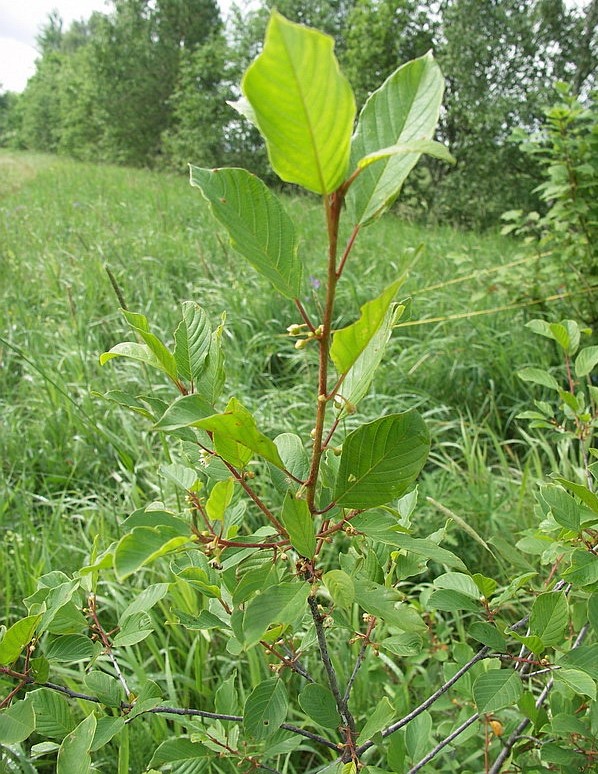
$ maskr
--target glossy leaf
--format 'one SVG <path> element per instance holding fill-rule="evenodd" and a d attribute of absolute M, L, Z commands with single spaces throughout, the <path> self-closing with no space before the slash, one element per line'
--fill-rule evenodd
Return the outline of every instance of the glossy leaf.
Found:
<path fill-rule="evenodd" d="M 96 728 L 96 717 L 92 712 L 63 740 L 58 753 L 56 774 L 88 774 L 91 770 L 91 759 L 90 752 Z"/>
<path fill-rule="evenodd" d="M 473 694 L 478 710 L 481 714 L 495 712 L 499 710 L 516 704 L 523 691 L 520 677 L 517 673 L 509 669 L 493 669 L 480 675 L 473 684 Z"/>
<path fill-rule="evenodd" d="M 0 711 L 0 745 L 11 745 L 20 743 L 29 737 L 35 729 L 35 714 L 33 705 L 30 700 L 22 700 L 16 702 L 6 709 Z"/>
<path fill-rule="evenodd" d="M 345 507 L 365 509 L 384 504 L 403 495 L 414 482 L 427 458 L 430 446 L 428 430 L 421 416 L 415 410 L 404 413 L 386 416 L 362 426 L 348 435 L 343 446 L 334 498 L 337 503 Z"/>
<path fill-rule="evenodd" d="M 265 139 L 272 168 L 282 179 L 320 194 L 332 193 L 342 183 L 348 170 L 351 135 L 355 113 L 355 102 L 350 85 L 340 70 L 333 52 L 334 42 L 328 35 L 291 22 L 274 11 L 267 29 L 263 51 L 248 69 L 242 81 L 242 91 L 251 105 L 256 124 Z"/>
<path fill-rule="evenodd" d="M 557 645 L 562 642 L 566 625 L 568 621 L 568 607 L 566 598 L 563 592 L 546 592 L 538 596 L 533 603 L 530 616 L 530 629 L 531 633 L 538 636 L 546 646 Z"/>
<path fill-rule="evenodd" d="M 302 265 L 297 255 L 297 242 L 293 224 L 278 198 L 256 177 L 243 169 L 221 169 L 209 170 L 191 166 L 191 184 L 199 188 L 209 204 L 213 215 L 227 230 L 233 248 L 238 252 L 283 295 L 294 299 L 300 295 L 302 279 Z"/>
<path fill-rule="evenodd" d="M 24 648 L 30 641 L 42 616 L 40 615 L 32 615 L 24 618 L 18 621 L 7 629 L 0 643 L 0 664 L 8 665 L 14 662 L 19 656 Z"/>
<path fill-rule="evenodd" d="M 361 112 L 351 148 L 351 169 L 355 169 L 360 161 L 369 155 L 396 145 L 407 145 L 414 141 L 431 140 L 437 126 L 444 87 L 443 77 L 431 54 L 429 53 L 402 66 L 391 75 L 378 90 L 370 96 Z M 354 224 L 365 224 L 382 214 L 396 199 L 407 177 L 421 156 L 421 151 L 388 156 L 364 169 L 350 187 L 347 200 L 350 215 Z"/>
<path fill-rule="evenodd" d="M 575 373 L 578 378 L 584 377 L 590 374 L 593 369 L 598 365 L 598 346 L 590 346 L 582 349 L 577 356 L 575 362 Z"/>
<path fill-rule="evenodd" d="M 176 534 L 172 528 L 165 526 L 157 526 L 155 527 L 136 527 L 122 538 L 117 545 L 114 554 L 114 569 L 118 579 L 122 581 L 146 565 L 160 557 L 179 548 L 190 541 L 190 535 L 184 535 Z"/>
<path fill-rule="evenodd" d="M 209 518 L 213 520 L 223 520 L 226 509 L 229 505 L 232 499 L 234 491 L 234 481 L 230 478 L 224 481 L 219 481 L 215 483 L 206 502 L 206 511 Z"/>
<path fill-rule="evenodd" d="M 264 739 L 272 735 L 285 720 L 288 707 L 288 701 L 283 683 L 277 677 L 260 683 L 252 692 L 247 699 L 244 710 L 244 726 L 247 734 L 257 740 Z"/>
<path fill-rule="evenodd" d="M 323 583 L 330 594 L 336 606 L 346 610 L 350 608 L 355 599 L 355 588 L 353 580 L 344 570 L 334 569 L 325 573 L 322 577 Z"/>
<path fill-rule="evenodd" d="M 192 394 L 179 397 L 170 405 L 156 424 L 154 428 L 164 431 L 170 431 L 194 425 L 197 422 L 209 416 L 213 415 L 214 410 L 211 404 L 199 394 Z"/>
<path fill-rule="evenodd" d="M 186 302 L 182 304 L 183 318 L 175 332 L 175 343 L 174 356 L 177 372 L 179 376 L 195 384 L 202 375 L 206 358 L 210 347 L 212 331 L 207 314 L 199 305 L 193 302 Z"/>
<path fill-rule="evenodd" d="M 331 691 L 326 687 L 316 683 L 308 683 L 301 691 L 298 697 L 299 704 L 304 711 L 315 723 L 326 728 L 337 728 L 342 722 L 341 717 L 338 711 L 334 697 Z"/>
<path fill-rule="evenodd" d="M 357 405 L 366 395 L 373 380 L 376 371 L 382 360 L 394 326 L 402 316 L 406 308 L 404 304 L 391 304 L 383 320 L 377 330 L 352 366 L 343 382 L 340 392 L 345 401 L 340 413 L 346 413 L 347 408 Z"/>
<path fill-rule="evenodd" d="M 289 535 L 293 548 L 302 556 L 309 558 L 313 557 L 316 547 L 316 535 L 314 521 L 305 500 L 296 498 L 291 492 L 287 492 L 283 505 L 281 516 L 282 521 Z"/>
<path fill-rule="evenodd" d="M 261 639 L 272 624 L 290 624 L 300 617 L 306 609 L 307 599 L 310 589 L 308 583 L 293 581 L 288 581 L 266 589 L 253 598 L 247 605 L 243 619 L 243 630 L 245 645 L 248 648 L 256 644 Z"/>
<path fill-rule="evenodd" d="M 368 302 L 362 306 L 359 320 L 333 334 L 330 355 L 339 374 L 347 373 L 367 346 L 379 329 L 387 315 L 390 306 L 405 278 L 400 278 L 386 288 L 380 296 Z"/>

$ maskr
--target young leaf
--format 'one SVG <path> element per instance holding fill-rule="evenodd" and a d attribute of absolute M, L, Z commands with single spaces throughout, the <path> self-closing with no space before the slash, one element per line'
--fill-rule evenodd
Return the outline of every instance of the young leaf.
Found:
<path fill-rule="evenodd" d="M 580 520 L 581 508 L 575 500 L 564 489 L 559 486 L 551 485 L 547 485 L 540 488 L 540 494 L 545 503 L 548 505 L 556 522 L 567 529 L 578 532 L 580 528 Z"/>
<path fill-rule="evenodd" d="M 59 749 L 56 770 L 58 774 L 88 774 L 91 770 L 91 759 L 90 752 L 96 728 L 96 717 L 92 712 L 64 739 Z"/>
<path fill-rule="evenodd" d="M 548 592 L 539 595 L 533 603 L 530 616 L 530 629 L 531 633 L 538 636 L 546 646 L 557 645 L 562 642 L 565 628 L 568 620 L 568 607 L 566 598 L 563 592 Z"/>
<path fill-rule="evenodd" d="M 388 415 L 358 428 L 347 436 L 343 446 L 334 496 L 335 501 L 344 507 L 365 509 L 384 504 L 403 495 L 414 482 L 427 459 L 430 443 L 427 427 L 419 414 L 413 410 L 400 414 Z"/>
<path fill-rule="evenodd" d="M 0 664 L 8 665 L 16 661 L 23 649 L 30 641 L 42 616 L 40 615 L 32 615 L 24 618 L 18 621 L 9 628 L 0 642 Z"/>
<path fill-rule="evenodd" d="M 169 406 L 154 427 L 159 430 L 166 431 L 171 431 L 186 427 L 192 426 L 199 421 L 214 414 L 213 406 L 202 396 L 198 394 L 192 394 L 179 397 Z"/>
<path fill-rule="evenodd" d="M 533 367 L 528 367 L 517 371 L 517 375 L 521 380 L 543 386 L 558 391 L 559 387 L 558 383 L 554 377 L 545 370 Z"/>
<path fill-rule="evenodd" d="M 456 160 L 450 153 L 447 147 L 441 143 L 431 140 L 414 140 L 403 143 L 393 145 L 368 154 L 357 162 L 358 168 L 362 169 L 379 160 L 393 156 L 411 154 L 415 153 L 422 154 L 426 154 L 455 165 Z"/>
<path fill-rule="evenodd" d="M 165 365 L 146 344 L 142 344 L 135 342 L 123 342 L 114 346 L 107 352 L 101 354 L 99 360 L 101 366 L 110 360 L 117 357 L 122 357 L 140 362 L 163 371 L 165 373 L 172 378 L 176 378 L 173 374 L 174 366 L 168 369 Z"/>
<path fill-rule="evenodd" d="M 317 724 L 326 728 L 337 728 L 342 722 L 341 717 L 338 711 L 334 697 L 331 691 L 326 687 L 316 683 L 309 683 L 303 688 L 298 697 L 299 704 L 306 714 Z"/>
<path fill-rule="evenodd" d="M 273 12 L 268 26 L 263 50 L 246 72 L 241 87 L 253 109 L 256 123 L 266 142 L 271 165 L 280 178 L 320 194 L 332 193 L 343 182 L 348 168 L 351 136 L 356 107 L 351 87 L 340 70 L 333 52 L 334 42 L 328 35 L 290 22 L 278 13 Z"/>
<path fill-rule="evenodd" d="M 262 639 L 271 624 L 290 624 L 300 617 L 305 610 L 310 589 L 307 583 L 295 581 L 289 581 L 267 588 L 252 599 L 247 605 L 243 619 L 243 627 L 244 643 L 246 648 L 250 648 Z"/>
<path fill-rule="evenodd" d="M 429 52 L 424 56 L 400 67 L 370 96 L 361 112 L 351 148 L 351 169 L 355 168 L 364 157 L 395 145 L 405 145 L 414 141 L 431 140 L 437 125 L 444 86 L 442 73 Z M 411 153 L 388 156 L 364 169 L 350 187 L 347 198 L 347 204 L 354 224 L 366 224 L 383 213 L 396 199 L 405 180 L 421 155 L 421 150 Z"/>
<path fill-rule="evenodd" d="M 230 478 L 224 481 L 217 481 L 214 485 L 206 503 L 206 511 L 209 518 L 213 520 L 223 520 L 224 514 L 232 499 L 234 491 L 234 481 Z"/>
<path fill-rule="evenodd" d="M 289 298 L 295 298 L 300 295 L 302 279 L 302 265 L 297 255 L 297 242 L 293 224 L 279 200 L 257 177 L 242 169 L 221 169 L 209 170 L 190 166 L 191 185 L 199 188 L 209 204 L 213 214 L 224 226 L 228 232 L 232 247 L 244 256 L 254 269 L 271 282 L 280 293 Z"/>
<path fill-rule="evenodd" d="M 277 678 L 272 678 L 261 683 L 256 687 L 247 699 L 244 710 L 244 726 L 247 734 L 257 740 L 265 739 L 273 734 L 285 720 L 288 707 L 288 701 L 283 682 Z"/>
<path fill-rule="evenodd" d="M 323 574 L 322 579 L 336 606 L 346 610 L 350 608 L 355 599 L 355 588 L 353 580 L 349 575 L 342 570 L 334 569 Z"/>
<path fill-rule="evenodd" d="M 293 548 L 302 556 L 309 558 L 313 556 L 316 548 L 316 537 L 314 521 L 305 500 L 299 499 L 293 496 L 292 492 L 287 492 L 283 505 L 281 516 L 282 521 L 289 535 Z"/>
<path fill-rule="evenodd" d="M 339 374 L 347 373 L 365 349 L 379 329 L 399 288 L 404 283 L 404 276 L 387 287 L 379 297 L 364 304 L 361 308 L 361 314 L 359 320 L 333 334 L 330 355 Z"/>
<path fill-rule="evenodd" d="M 211 340 L 211 329 L 207 314 L 198 304 L 186 301 L 183 305 L 183 318 L 175 332 L 175 342 L 174 357 L 178 374 L 183 378 L 196 384 L 203 372 L 206 358 L 209 351 Z"/>
<path fill-rule="evenodd" d="M 33 705 L 30 700 L 22 700 L 16 702 L 7 709 L 0 711 L 0 745 L 11 745 L 20 743 L 29 737 L 35 729 L 35 714 Z"/>
<path fill-rule="evenodd" d="M 480 675 L 473 684 L 473 694 L 478 710 L 481 714 L 495 712 L 499 710 L 516 704 L 523 691 L 520 677 L 517 673 L 509 669 L 494 669 Z"/>

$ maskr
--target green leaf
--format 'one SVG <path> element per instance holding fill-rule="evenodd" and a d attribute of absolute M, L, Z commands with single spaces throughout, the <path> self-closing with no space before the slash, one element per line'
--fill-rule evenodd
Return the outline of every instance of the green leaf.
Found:
<path fill-rule="evenodd" d="M 278 13 L 273 12 L 267 29 L 263 51 L 248 69 L 240 86 L 253 109 L 256 123 L 266 142 L 271 165 L 281 179 L 301 186 L 316 193 L 327 194 L 337 189 L 343 181 L 348 170 L 351 135 L 356 108 L 351 86 L 340 70 L 333 52 L 334 42 L 328 35 L 290 22 Z"/>
<path fill-rule="evenodd" d="M 289 472 L 297 478 L 302 481 L 307 479 L 309 472 L 309 459 L 306 450 L 300 437 L 293 433 L 282 433 L 275 438 L 274 441 L 284 465 L 285 470 Z"/>
<path fill-rule="evenodd" d="M 236 687 L 237 675 L 236 670 L 225 680 L 221 682 L 214 696 L 214 703 L 216 712 L 223 714 L 236 714 L 238 711 L 238 705 L 239 699 Z"/>
<path fill-rule="evenodd" d="M 590 509 L 596 513 L 598 513 L 598 496 L 586 486 L 558 477 L 555 479 L 564 487 L 582 500 Z"/>
<path fill-rule="evenodd" d="M 147 611 L 150 609 L 166 595 L 170 587 L 169 583 L 160 583 L 156 584 L 152 584 L 136 595 L 132 602 L 125 608 L 120 617 L 121 622 L 127 618 L 138 613 Z"/>
<path fill-rule="evenodd" d="M 336 606 L 346 610 L 350 609 L 355 599 L 355 588 L 353 580 L 349 575 L 342 570 L 332 570 L 322 575 L 322 581 L 330 594 Z"/>
<path fill-rule="evenodd" d="M 516 704 L 523 691 L 521 681 L 517 673 L 508 669 L 493 669 L 480 675 L 473 684 L 473 691 L 474 699 L 480 714 L 491 713 Z"/>
<path fill-rule="evenodd" d="M 338 711 L 334 697 L 331 691 L 326 687 L 316 683 L 309 683 L 303 688 L 298 697 L 299 704 L 304 711 L 314 722 L 323 727 L 333 729 L 338 727 L 343 722 Z"/>
<path fill-rule="evenodd" d="M 598 556 L 588 550 L 582 549 L 576 549 L 571 556 L 571 563 L 569 567 L 562 572 L 563 579 L 575 586 L 584 587 L 598 582 Z"/>
<path fill-rule="evenodd" d="M 598 346 L 590 346 L 582 349 L 577 356 L 575 362 L 575 373 L 578 378 L 584 377 L 590 374 L 593 369 L 598 365 Z"/>
<path fill-rule="evenodd" d="M 297 498 L 288 490 L 283 504 L 281 516 L 282 522 L 288 533 L 293 547 L 302 557 L 311 558 L 316 550 L 316 534 L 314 521 L 305 500 Z"/>
<path fill-rule="evenodd" d="M 361 112 L 351 148 L 351 169 L 355 168 L 364 157 L 396 145 L 405 146 L 414 141 L 418 142 L 431 140 L 437 125 L 444 87 L 443 77 L 431 54 L 429 53 L 402 66 L 391 75 L 378 90 L 370 96 Z M 407 177 L 421 156 L 420 151 L 388 156 L 363 170 L 350 187 L 347 198 L 350 215 L 354 224 L 366 224 L 387 210 L 397 197 Z"/>
<path fill-rule="evenodd" d="M 33 703 L 26 699 L 14 703 L 7 709 L 0 711 L 0 745 L 11 745 L 20 743 L 29 737 L 35 729 L 35 715 Z"/>
<path fill-rule="evenodd" d="M 378 703 L 374 710 L 370 714 L 359 734 L 357 741 L 358 746 L 370 739 L 388 725 L 396 714 L 395 709 L 387 697 L 383 697 Z"/>
<path fill-rule="evenodd" d="M 596 634 L 598 634 L 598 592 L 594 592 L 588 599 L 587 607 L 588 613 L 588 620 L 593 629 Z"/>
<path fill-rule="evenodd" d="M 207 417 L 213 415 L 214 411 L 213 406 L 201 396 L 197 394 L 192 394 L 179 397 L 168 407 L 162 416 L 155 425 L 155 429 L 166 431 L 171 431 L 190 426 Z"/>
<path fill-rule="evenodd" d="M 256 453 L 279 468 L 285 468 L 275 444 L 258 430 L 254 419 L 250 412 L 238 401 L 232 398 L 229 402 L 224 413 L 218 414 L 212 414 L 204 419 L 199 419 L 190 423 L 194 426 L 212 433 L 216 450 L 219 455 L 229 463 L 238 467 L 243 467 L 249 462 L 252 452 Z M 156 428 L 164 429 L 162 423 L 168 413 L 167 411 L 163 418 L 157 423 Z"/>
<path fill-rule="evenodd" d="M 386 625 L 395 627 L 404 631 L 419 633 L 427 630 L 427 626 L 414 609 L 402 602 L 402 595 L 396 590 L 368 580 L 357 579 L 354 581 L 355 587 L 355 598 L 360 607 L 368 613 L 381 619 Z"/>
<path fill-rule="evenodd" d="M 333 334 L 330 355 L 338 372 L 342 374 L 347 373 L 365 349 L 380 328 L 387 315 L 390 306 L 404 280 L 404 276 L 387 287 L 379 297 L 364 304 L 361 308 L 361 314 L 359 320 Z"/>
<path fill-rule="evenodd" d="M 455 164 L 456 160 L 449 151 L 447 147 L 441 143 L 431 140 L 415 140 L 393 145 L 368 154 L 357 162 L 357 167 L 362 169 L 379 160 L 399 155 L 418 154 L 426 154 L 451 164 Z"/>
<path fill-rule="evenodd" d="M 92 713 L 79 724 L 69 735 L 65 737 L 59 749 L 57 763 L 57 774 L 88 774 L 91 770 L 91 759 L 90 752 L 96 728 L 96 716 Z"/>
<path fill-rule="evenodd" d="M 202 375 L 195 384 L 196 393 L 200 395 L 208 402 L 212 405 L 214 405 L 222 393 L 225 381 L 224 358 L 221 341 L 224 328 L 225 315 L 223 314 L 221 323 L 211 335 L 210 346 L 206 358 Z"/>
<path fill-rule="evenodd" d="M 297 241 L 293 224 L 278 198 L 256 177 L 243 169 L 223 169 L 209 170 L 191 166 L 191 185 L 199 188 L 209 204 L 214 217 L 226 228 L 233 248 L 238 252 L 285 297 L 296 298 L 300 295 L 302 282 L 302 265 L 297 255 Z"/>
<path fill-rule="evenodd" d="M 430 746 L 430 740 L 433 724 L 432 718 L 429 712 L 424 711 L 408 723 L 405 730 L 405 744 L 408 755 L 414 760 L 418 760 Z"/>
<path fill-rule="evenodd" d="M 114 346 L 107 352 L 101 354 L 99 360 L 101 366 L 113 358 L 122 357 L 143 363 L 151 367 L 161 370 L 170 376 L 170 374 L 163 364 L 146 344 L 142 344 L 135 342 L 123 342 Z"/>
<path fill-rule="evenodd" d="M 479 601 L 480 595 L 480 590 L 471 576 L 464 573 L 453 572 L 449 572 L 437 577 L 434 581 L 434 585 L 440 589 L 451 589 L 469 597 L 474 600 Z"/>
<path fill-rule="evenodd" d="M 272 678 L 261 683 L 253 690 L 246 702 L 244 710 L 244 726 L 247 734 L 257 740 L 265 739 L 273 734 L 285 720 L 288 707 L 288 701 L 283 683 L 277 678 Z"/>
<path fill-rule="evenodd" d="M 388 637 L 379 642 L 380 647 L 400 657 L 405 657 L 417 655 L 421 652 L 423 644 L 423 640 L 420 634 L 412 632 L 405 633 Z"/>
<path fill-rule="evenodd" d="M 499 652 L 504 652 L 506 645 L 506 641 L 502 634 L 494 625 L 484 622 L 474 622 L 467 627 L 467 632 L 472 638 L 493 649 Z"/>
<path fill-rule="evenodd" d="M 146 612 L 139 612 L 120 620 L 120 629 L 113 639 L 113 645 L 116 647 L 124 647 L 136 644 L 147 638 L 153 632 L 154 628 L 151 618 Z"/>
<path fill-rule="evenodd" d="M 155 527 L 136 527 L 119 541 L 114 552 L 114 568 L 117 578 L 121 582 L 144 566 L 191 541 L 189 535 L 178 535 L 172 528 L 165 526 L 157 526 Z"/>
<path fill-rule="evenodd" d="M 546 646 L 557 645 L 562 643 L 565 628 L 568 621 L 568 607 L 566 598 L 563 592 L 548 592 L 539 595 L 533 603 L 530 616 L 530 629 L 531 633 L 538 636 Z"/>
<path fill-rule="evenodd" d="M 90 693 L 97 697 L 101 703 L 109 707 L 119 708 L 123 699 L 123 689 L 119 681 L 114 677 L 98 670 L 94 670 L 85 675 L 85 684 Z"/>
<path fill-rule="evenodd" d="M 567 668 L 562 668 L 553 672 L 555 682 L 559 682 L 564 684 L 573 690 L 575 694 L 580 694 L 588 696 L 594 701 L 596 700 L 596 682 L 585 672 L 577 669 Z"/>
<path fill-rule="evenodd" d="M 92 659 L 99 651 L 98 645 L 85 635 L 79 634 L 71 634 L 57 637 L 48 644 L 45 650 L 45 655 L 48 660 L 67 663 L 88 660 Z"/>
<path fill-rule="evenodd" d="M 23 649 L 30 641 L 42 616 L 40 615 L 31 615 L 20 620 L 7 629 L 0 643 L 0 664 L 7 665 L 12 664 L 20 655 Z"/>
<path fill-rule="evenodd" d="M 302 615 L 306 608 L 310 587 L 307 583 L 295 581 L 289 581 L 267 588 L 252 599 L 247 605 L 243 619 L 243 631 L 246 648 L 250 648 L 262 639 L 269 627 L 274 623 L 286 625 L 291 624 Z"/>
<path fill-rule="evenodd" d="M 93 752 L 99 749 L 105 745 L 117 734 L 125 727 L 125 720 L 121 717 L 102 717 L 97 720 L 96 729 L 90 751 Z"/>
<path fill-rule="evenodd" d="M 210 349 L 212 331 L 207 314 L 199 305 L 193 302 L 186 302 L 182 304 L 183 318 L 175 332 L 175 342 L 174 357 L 178 374 L 196 385 L 204 370 L 206 358 Z"/>
<path fill-rule="evenodd" d="M 216 482 L 213 487 L 206 503 L 206 511 L 209 518 L 213 520 L 223 520 L 226 509 L 230 504 L 234 491 L 234 481 L 230 478 L 226 480 Z"/>
<path fill-rule="evenodd" d="M 568 667 L 586 672 L 593 680 L 598 680 L 598 643 L 576 647 L 569 651 L 558 657 L 557 664 L 564 667 Z"/>
<path fill-rule="evenodd" d="M 563 488 L 553 485 L 547 485 L 540 488 L 540 494 L 545 503 L 548 505 L 556 522 L 566 528 L 578 532 L 580 528 L 580 520 L 581 508 L 574 499 Z"/>
<path fill-rule="evenodd" d="M 42 736 L 61 740 L 75 728 L 75 724 L 69 704 L 65 697 L 51 689 L 40 688 L 28 694 L 33 704 L 36 721 L 35 726 L 38 733 Z"/>
<path fill-rule="evenodd" d="M 159 338 L 150 332 L 149 326 L 145 316 L 138 313 L 133 313 L 121 308 L 121 311 L 131 329 L 139 335 L 156 358 L 161 369 L 176 382 L 177 376 L 177 368 L 174 356 L 166 347 Z"/>
<path fill-rule="evenodd" d="M 183 764 L 199 759 L 200 758 L 211 757 L 215 754 L 202 743 L 192 741 L 187 737 L 180 736 L 176 738 L 169 739 L 164 742 L 156 749 L 148 767 L 153 769 L 164 766 L 168 764 L 178 764 L 182 767 Z"/>
<path fill-rule="evenodd" d="M 558 391 L 559 387 L 558 383 L 554 377 L 543 369 L 529 367 L 520 370 L 516 372 L 519 378 L 524 381 L 534 383 Z"/>
<path fill-rule="evenodd" d="M 341 392 L 344 399 L 342 414 L 349 407 L 357 405 L 366 395 L 373 380 L 375 373 L 383 358 L 393 327 L 404 312 L 406 307 L 402 304 L 391 304 L 383 320 L 377 330 L 351 368 L 343 382 Z"/>
<path fill-rule="evenodd" d="M 469 596 L 461 592 L 449 589 L 441 589 L 433 592 L 428 599 L 428 607 L 435 609 L 452 612 L 459 610 L 465 610 L 475 612 L 481 611 L 481 607 L 480 603 L 475 601 Z"/>
<path fill-rule="evenodd" d="M 384 504 L 403 495 L 414 482 L 427 458 L 430 446 L 429 433 L 423 420 L 417 412 L 412 410 L 405 413 L 386 416 L 361 426 L 347 436 L 343 446 L 334 496 L 335 501 L 344 507 L 364 509 Z"/>

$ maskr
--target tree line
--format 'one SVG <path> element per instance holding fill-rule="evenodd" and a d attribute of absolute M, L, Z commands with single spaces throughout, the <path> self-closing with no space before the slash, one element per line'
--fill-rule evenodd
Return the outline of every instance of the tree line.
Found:
<path fill-rule="evenodd" d="M 572 93 L 587 99 L 595 87 L 598 56 L 598 0 L 573 7 L 561 0 L 262 0 L 247 11 L 233 5 L 225 24 L 216 0 L 112 0 L 111 9 L 65 27 L 57 13 L 51 14 L 38 39 L 39 56 L 35 72 L 22 94 L 0 93 L 0 145 L 58 153 L 81 159 L 184 170 L 188 161 L 201 166 L 240 165 L 268 178 L 267 156 L 257 134 L 227 103 L 237 98 L 240 75 L 258 52 L 272 5 L 288 18 L 326 31 L 335 38 L 338 57 L 355 90 L 358 104 L 399 64 L 433 49 L 446 77 L 446 95 L 437 138 L 449 145 L 458 162 L 454 169 L 430 159 L 421 165 L 404 198 L 405 204 L 459 224 L 479 227 L 493 224 L 504 209 L 534 207 L 533 190 L 540 180 L 536 161 L 512 140 L 514 129 L 530 133 L 540 127 L 545 107 L 555 101 L 554 83 L 569 82 Z"/>

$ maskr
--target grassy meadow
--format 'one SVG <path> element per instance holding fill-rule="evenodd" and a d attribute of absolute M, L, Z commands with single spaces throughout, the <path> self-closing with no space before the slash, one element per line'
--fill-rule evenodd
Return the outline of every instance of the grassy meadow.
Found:
<path fill-rule="evenodd" d="M 73 571 L 94 547 L 103 548 L 119 535 L 119 524 L 134 508 L 173 496 L 158 470 L 170 452 L 139 416 L 132 415 L 101 397 L 108 390 L 146 383 L 143 368 L 115 362 L 100 368 L 97 356 L 128 336 L 107 267 L 115 279 L 130 310 L 142 313 L 170 341 L 181 301 L 196 300 L 216 318 L 226 311 L 225 345 L 228 394 L 238 396 L 256 415 L 269 436 L 299 426 L 309 434 L 317 370 L 313 351 L 296 351 L 284 330 L 298 319 L 294 307 L 278 298 L 231 249 L 222 232 L 215 228 L 198 191 L 190 187 L 185 176 L 92 165 L 57 158 L 1 153 L 0 161 L 0 622 L 10 622 L 22 613 L 22 599 L 35 590 L 35 577 L 52 570 Z M 533 273 L 533 264 L 510 267 L 520 259 L 517 243 L 494 234 L 461 233 L 448 227 L 422 228 L 393 214 L 363 231 L 340 288 L 338 325 L 354 319 L 360 306 L 414 262 L 402 294 L 413 298 L 411 320 L 399 325 L 372 392 L 360 408 L 359 422 L 384 412 L 418 407 L 427 419 L 433 435 L 433 452 L 421 481 L 418 517 L 423 528 L 443 528 L 451 511 L 448 546 L 468 555 L 468 564 L 478 572 L 511 574 L 529 569 L 526 559 L 514 549 L 518 531 L 533 523 L 533 486 L 550 471 L 554 452 L 540 435 L 526 442 L 527 427 L 515 416 L 532 402 L 530 392 L 514 373 L 527 365 L 550 366 L 554 357 L 550 344 L 523 328 L 526 320 L 545 312 L 527 304 L 522 283 L 511 279 L 517 271 Z M 212 690 L 214 676 L 204 637 L 170 626 L 144 642 L 130 670 L 166 676 L 169 700 L 191 704 Z M 323 216 L 315 199 L 289 195 L 286 207 L 302 233 L 301 252 L 307 267 L 306 304 L 316 309 L 324 264 Z M 166 721 L 156 717 L 138 729 L 130 771 L 141 771 L 145 733 L 163 739 Z M 105 605 L 120 605 L 122 588 L 105 583 Z M 471 536 L 471 530 L 492 546 L 492 554 Z M 552 320 L 566 315 L 561 309 L 551 309 Z"/>

